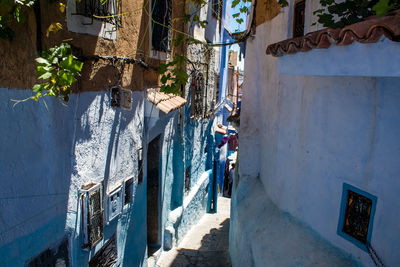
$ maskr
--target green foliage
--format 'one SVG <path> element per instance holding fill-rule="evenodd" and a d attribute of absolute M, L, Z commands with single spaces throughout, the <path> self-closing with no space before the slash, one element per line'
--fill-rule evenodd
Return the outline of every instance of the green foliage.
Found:
<path fill-rule="evenodd" d="M 239 12 L 233 14 L 232 16 L 236 21 L 238 24 L 242 24 L 244 21 L 244 16 L 245 18 L 250 10 L 249 8 L 251 3 L 251 0 L 233 0 L 231 6 L 233 9 L 237 7 L 239 11 Z"/>
<path fill-rule="evenodd" d="M 321 6 L 325 8 L 319 9 L 313 12 L 314 15 L 317 15 L 318 19 L 318 23 L 322 24 L 325 27 L 336 28 L 340 28 L 362 21 L 366 17 L 374 15 L 382 16 L 391 10 L 395 9 L 400 7 L 400 0 L 347 0 L 343 2 L 337 3 L 333 0 L 320 0 Z"/>
<path fill-rule="evenodd" d="M 372 9 L 376 14 L 379 18 L 380 17 L 384 15 L 390 11 L 396 9 L 400 8 L 400 0 L 379 0 L 378 3 L 375 4 Z"/>
<path fill-rule="evenodd" d="M 63 98 L 64 102 L 69 102 L 69 95 L 71 92 L 71 85 L 77 81 L 77 76 L 79 76 L 83 65 L 83 62 L 78 61 L 76 57 L 72 55 L 72 51 L 69 44 L 62 43 L 42 53 L 42 56 L 35 59 L 37 63 L 37 80 L 43 80 L 43 83 L 35 84 L 31 90 L 37 94 L 29 99 L 37 100 L 45 95 Z"/>
<path fill-rule="evenodd" d="M 14 31 L 9 25 L 10 23 L 15 22 L 18 24 L 24 23 L 26 19 L 24 12 L 26 7 L 30 7 L 34 4 L 35 0 L 0 0 L 0 38 L 12 41 L 15 35 Z"/>
<path fill-rule="evenodd" d="M 161 78 L 162 85 L 161 86 L 160 91 L 167 93 L 177 94 L 181 94 L 181 87 L 185 86 L 188 80 L 188 75 L 185 70 L 185 64 L 188 59 L 184 56 L 176 54 L 173 60 L 167 63 L 161 63 L 158 69 L 158 73 L 162 75 Z"/>

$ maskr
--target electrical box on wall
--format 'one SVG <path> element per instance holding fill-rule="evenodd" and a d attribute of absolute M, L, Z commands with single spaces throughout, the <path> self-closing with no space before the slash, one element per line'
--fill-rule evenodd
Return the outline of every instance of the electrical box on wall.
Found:
<path fill-rule="evenodd" d="M 103 205 L 103 189 L 101 183 L 92 183 L 83 186 L 80 190 L 81 206 L 81 211 L 82 219 L 81 223 L 83 238 L 83 249 L 88 248 L 93 248 L 103 237 L 103 212 L 104 214 Z"/>
<path fill-rule="evenodd" d="M 130 110 L 132 109 L 132 91 L 125 89 L 120 88 L 122 87 L 117 86 L 112 88 L 111 89 L 111 106 L 115 108 L 122 108 Z"/>
<path fill-rule="evenodd" d="M 119 215 L 121 214 L 122 206 L 122 187 L 120 186 L 118 187 L 108 194 L 107 209 L 107 222 L 109 223 Z"/>

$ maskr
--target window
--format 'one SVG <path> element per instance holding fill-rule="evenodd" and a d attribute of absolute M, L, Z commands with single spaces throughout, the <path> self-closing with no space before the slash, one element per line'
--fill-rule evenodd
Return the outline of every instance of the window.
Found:
<path fill-rule="evenodd" d="M 220 75 L 215 75 L 215 104 L 217 105 L 219 102 L 219 91 L 220 79 Z"/>
<path fill-rule="evenodd" d="M 133 183 L 134 179 L 133 177 L 126 180 L 124 186 L 124 205 L 126 205 L 132 201 L 133 195 Z"/>
<path fill-rule="evenodd" d="M 120 8 L 119 8 L 121 1 L 115 0 L 82 0 L 80 1 L 76 1 L 76 12 L 72 15 L 80 15 L 91 18 L 92 20 L 90 23 L 83 23 L 89 25 L 93 24 L 93 18 L 94 19 L 106 22 L 114 25 L 120 28 L 121 24 L 121 20 L 122 16 L 118 16 L 112 17 L 119 13 Z"/>
<path fill-rule="evenodd" d="M 87 185 L 82 187 L 81 191 L 82 193 L 81 197 L 82 203 L 82 220 L 81 224 L 82 228 L 84 245 L 82 247 L 83 249 L 88 247 L 93 248 L 103 237 L 103 212 L 102 185 L 99 183 L 91 183 Z"/>
<path fill-rule="evenodd" d="M 172 0 L 152 0 L 151 8 L 152 10 L 152 48 L 157 51 L 168 52 L 170 51 L 171 35 L 170 26 L 171 28 L 172 4 Z"/>
<path fill-rule="evenodd" d="M 348 184 L 344 184 L 342 198 L 341 211 L 338 228 L 338 234 L 361 248 L 365 250 L 370 241 L 372 230 L 373 218 L 375 211 L 377 197 L 374 196 Z"/>
<path fill-rule="evenodd" d="M 305 6 L 305 0 L 303 0 L 295 3 L 294 14 L 294 20 L 293 33 L 293 37 L 299 37 L 304 35 L 304 26 Z"/>
<path fill-rule="evenodd" d="M 191 92 L 191 117 L 201 117 L 203 113 L 203 108 L 204 82 L 204 78 L 202 73 L 196 73 L 192 75 Z"/>
<path fill-rule="evenodd" d="M 211 3 L 211 10 L 213 17 L 214 17 L 219 20 L 221 19 L 222 13 L 222 8 L 223 4 L 222 0 L 212 0 Z"/>
<path fill-rule="evenodd" d="M 190 183 L 191 177 L 190 175 L 191 169 L 190 165 L 189 168 L 188 166 L 185 172 L 185 183 L 184 187 L 186 193 L 187 192 L 190 190 Z"/>

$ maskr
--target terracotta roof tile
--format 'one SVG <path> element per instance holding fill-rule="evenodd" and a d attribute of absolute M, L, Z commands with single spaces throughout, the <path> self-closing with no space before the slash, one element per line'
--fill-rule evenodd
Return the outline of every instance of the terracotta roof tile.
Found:
<path fill-rule="evenodd" d="M 356 41 L 360 43 L 373 43 L 378 41 L 383 35 L 393 41 L 400 42 L 400 10 L 396 10 L 380 18 L 374 16 L 370 17 L 363 21 L 345 27 L 340 29 L 333 29 L 329 28 L 309 33 L 303 36 L 282 41 L 277 43 L 272 44 L 267 47 L 266 53 L 278 57 L 288 54 L 293 54 L 299 52 L 306 52 L 312 49 L 318 48 L 318 49 L 330 47 L 331 44 L 340 46 L 349 45 Z"/>
<path fill-rule="evenodd" d="M 147 90 L 147 97 L 148 101 L 152 102 L 156 107 L 162 111 L 167 114 L 172 111 L 177 109 L 185 105 L 187 101 L 183 98 L 177 95 L 171 94 L 167 94 L 162 92 L 161 93 L 159 88 L 152 88 Z"/>

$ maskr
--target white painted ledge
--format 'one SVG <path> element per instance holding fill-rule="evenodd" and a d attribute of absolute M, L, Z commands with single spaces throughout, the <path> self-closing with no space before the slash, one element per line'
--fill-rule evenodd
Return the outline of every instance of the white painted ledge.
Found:
<path fill-rule="evenodd" d="M 67 26 L 69 31 L 82 34 L 87 34 L 104 38 L 104 39 L 115 40 L 117 39 L 117 30 L 115 25 L 97 20 L 93 19 L 93 23 L 94 24 L 88 25 L 84 25 L 92 22 L 92 19 L 90 18 L 79 15 L 73 15 L 76 11 L 76 0 L 67 0 L 67 7 L 66 11 L 67 17 Z"/>
<path fill-rule="evenodd" d="M 195 186 L 191 189 L 189 195 L 184 198 L 183 205 L 183 210 L 185 210 L 190 203 L 197 194 L 199 190 L 205 181 L 209 179 L 209 173 L 206 171 L 205 170 L 197 182 Z"/>
<path fill-rule="evenodd" d="M 356 42 L 347 46 L 337 46 L 333 45 L 327 49 L 313 49 L 307 52 L 300 52 L 295 54 L 282 56 L 278 58 L 278 74 L 308 76 L 356 76 L 379 77 L 400 77 L 400 42 L 394 42 L 384 37 L 376 43 L 367 44 L 363 44 Z"/>

